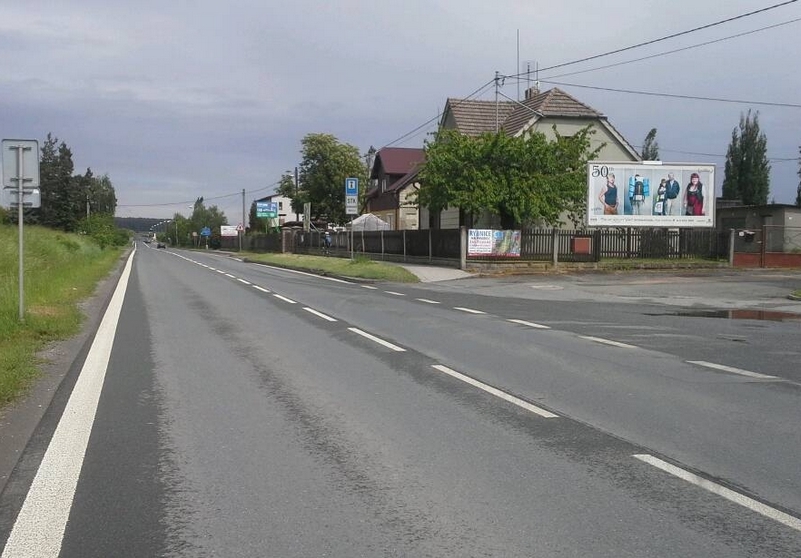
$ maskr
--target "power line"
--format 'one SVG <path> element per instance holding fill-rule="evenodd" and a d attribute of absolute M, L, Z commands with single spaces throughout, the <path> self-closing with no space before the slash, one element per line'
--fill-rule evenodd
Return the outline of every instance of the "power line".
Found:
<path fill-rule="evenodd" d="M 756 33 L 780 27 L 801 21 L 801 17 L 791 20 L 768 26 L 728 36 L 713 40 L 707 41 L 684 47 L 634 59 L 619 62 L 593 68 L 549 76 L 545 79 L 553 79 L 581 74 L 610 68 L 651 59 L 697 48 Z"/>
<path fill-rule="evenodd" d="M 120 208 L 125 207 L 133 208 L 134 207 L 165 207 L 177 205 L 193 204 L 198 200 L 197 199 L 176 202 L 172 202 L 152 204 L 119 204 L 115 206 Z M 240 191 L 228 194 L 210 197 L 203 197 L 203 202 L 222 199 L 237 196 L 241 196 L 242 194 L 241 189 Z M 272 188 L 280 184 L 280 181 L 254 190 L 246 191 L 246 194 L 252 194 Z"/>
<path fill-rule="evenodd" d="M 664 148 L 659 145 L 659 151 L 682 154 L 703 156 L 717 158 L 725 158 L 728 156 L 726 155 L 698 152 L 687 151 Z M 801 160 L 799 157 L 788 158 L 782 157 L 767 157 L 768 161 L 773 162 L 784 162 L 797 161 Z M 642 149 L 642 145 L 636 145 L 632 147 L 639 149 Z"/>
<path fill-rule="evenodd" d="M 588 61 L 642 47 L 699 31 L 748 17 L 794 3 L 799 0 L 787 0 L 787 1 L 718 21 L 708 24 L 643 42 L 595 55 L 568 62 L 563 63 L 540 69 L 540 71 L 546 71 L 577 64 Z M 522 72 L 508 77 L 522 77 L 530 72 Z"/>
<path fill-rule="evenodd" d="M 544 82 L 565 87 L 571 87 L 612 92 L 632 94 L 689 100 L 695 100 L 730 103 L 788 108 L 801 108 L 801 104 L 773 102 L 749 100 L 730 99 L 722 98 L 697 96 L 666 93 L 602 87 L 559 82 L 550 80 L 540 80 Z"/>

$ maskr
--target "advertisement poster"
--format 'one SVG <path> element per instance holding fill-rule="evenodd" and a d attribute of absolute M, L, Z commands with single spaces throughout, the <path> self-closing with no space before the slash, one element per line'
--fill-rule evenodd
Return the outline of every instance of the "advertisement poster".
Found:
<path fill-rule="evenodd" d="M 520 257 L 521 235 L 521 231 L 510 230 L 468 229 L 468 256 Z"/>
<path fill-rule="evenodd" d="M 232 226 L 222 225 L 220 233 L 221 237 L 238 237 L 238 231 L 236 226 Z"/>
<path fill-rule="evenodd" d="M 715 165 L 690 163 L 666 163 L 642 164 L 627 162 L 593 162 L 588 163 L 587 226 L 622 227 L 714 227 L 715 191 Z"/>

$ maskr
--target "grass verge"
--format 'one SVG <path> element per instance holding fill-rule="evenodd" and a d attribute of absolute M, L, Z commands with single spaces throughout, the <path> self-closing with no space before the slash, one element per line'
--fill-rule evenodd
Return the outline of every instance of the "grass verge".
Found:
<path fill-rule="evenodd" d="M 368 258 L 358 256 L 353 260 L 343 258 L 296 254 L 246 253 L 242 254 L 250 261 L 332 275 L 381 281 L 402 282 L 417 282 L 418 278 L 401 266 L 380 262 L 373 261 Z"/>
<path fill-rule="evenodd" d="M 102 249 L 91 238 L 33 226 L 24 227 L 24 257 L 25 321 L 19 321 L 18 250 L 18 230 L 16 226 L 0 225 L 0 408 L 17 397 L 38 374 L 40 363 L 36 356 L 49 342 L 67 338 L 78 332 L 83 319 L 77 303 L 92 294 L 98 281 L 107 276 L 118 262 L 122 250 L 115 248 Z"/>

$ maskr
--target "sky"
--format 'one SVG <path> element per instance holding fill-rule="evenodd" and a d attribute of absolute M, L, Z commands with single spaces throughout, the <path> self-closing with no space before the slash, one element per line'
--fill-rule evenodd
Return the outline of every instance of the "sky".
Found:
<path fill-rule="evenodd" d="M 724 2 L 677 0 L 534 2 L 530 0 L 361 1 L 263 0 L 193 1 L 31 0 L 0 3 L 0 137 L 43 140 L 50 132 L 72 149 L 76 173 L 108 174 L 117 192 L 117 216 L 165 218 L 192 213 L 189 207 L 199 196 L 224 211 L 232 225 L 242 221 L 242 189 L 248 210 L 252 201 L 271 193 L 283 173 L 299 164 L 302 137 L 310 133 L 328 133 L 366 153 L 370 146 L 421 147 L 434 131 L 447 97 L 464 98 L 488 84 L 475 98 L 493 100 L 495 73 L 510 77 L 537 67 L 540 91 L 557 86 L 604 114 L 632 145 L 639 147 L 650 129 L 656 127 L 662 161 L 714 163 L 719 193 L 730 135 L 745 111 L 758 111 L 772 165 L 770 202 L 795 203 L 801 142 L 800 1 L 640 48 L 554 69 L 548 68 L 671 35 L 778 4 L 783 0 L 731 0 Z M 536 76 L 526 80 L 504 78 L 501 94 L 517 99 Z M 626 93 L 608 89 L 733 100 L 738 102 L 708 101 Z M 647 56 L 651 58 L 600 69 Z"/>

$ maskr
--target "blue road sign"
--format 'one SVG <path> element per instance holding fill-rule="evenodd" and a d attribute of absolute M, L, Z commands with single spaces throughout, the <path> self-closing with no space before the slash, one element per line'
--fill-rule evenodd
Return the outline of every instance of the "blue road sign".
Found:
<path fill-rule="evenodd" d="M 259 218 L 268 218 L 273 219 L 278 217 L 278 206 L 277 202 L 256 202 L 256 216 Z"/>
<path fill-rule="evenodd" d="M 350 177 L 345 179 L 345 196 L 358 196 L 358 184 L 359 180 L 355 177 Z"/>
<path fill-rule="evenodd" d="M 211 230 L 209 227 L 205 227 L 200 231 L 201 236 L 211 236 Z"/>

